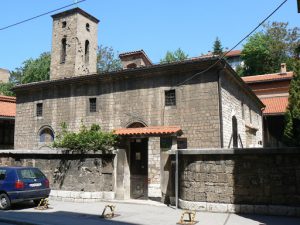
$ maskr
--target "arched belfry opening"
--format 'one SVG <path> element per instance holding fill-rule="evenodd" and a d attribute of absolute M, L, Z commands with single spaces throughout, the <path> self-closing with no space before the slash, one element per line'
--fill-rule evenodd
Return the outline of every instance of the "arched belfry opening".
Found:
<path fill-rule="evenodd" d="M 85 58 L 84 56 L 85 60 L 85 63 L 88 64 L 89 62 L 90 47 L 90 44 L 88 40 L 86 40 L 85 43 Z"/>
<path fill-rule="evenodd" d="M 67 48 L 66 50 L 67 44 L 67 40 L 65 36 L 61 41 L 61 63 L 65 63 L 66 59 L 66 52 Z"/>

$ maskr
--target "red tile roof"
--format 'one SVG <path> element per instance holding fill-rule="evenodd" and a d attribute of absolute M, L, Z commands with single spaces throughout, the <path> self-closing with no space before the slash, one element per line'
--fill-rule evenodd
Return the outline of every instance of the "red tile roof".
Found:
<path fill-rule="evenodd" d="M 285 97 L 278 97 L 266 98 L 262 98 L 261 100 L 266 106 L 265 111 L 264 109 L 263 114 L 281 114 L 285 113 L 286 109 L 288 105 L 288 98 L 287 96 Z"/>
<path fill-rule="evenodd" d="M 14 97 L 4 96 L 0 95 L 0 117 L 15 117 L 16 113 L 16 98 Z"/>
<path fill-rule="evenodd" d="M 293 75 L 293 72 L 288 72 L 286 73 L 282 73 L 284 74 L 279 73 L 267 74 L 251 76 L 242 77 L 242 79 L 245 81 L 243 82 L 250 83 L 263 82 L 270 81 L 281 80 L 292 79 Z"/>
<path fill-rule="evenodd" d="M 241 55 L 241 50 L 233 50 L 229 52 L 226 54 L 226 57 L 230 57 L 239 56 Z"/>
<path fill-rule="evenodd" d="M 115 130 L 114 133 L 115 134 L 123 136 L 134 135 L 160 135 L 173 134 L 182 132 L 180 127 L 178 126 L 152 126 L 154 127 L 149 127 L 131 128 L 120 128 Z"/>
<path fill-rule="evenodd" d="M 229 57 L 240 56 L 241 54 L 241 50 L 233 50 L 229 52 L 227 52 L 225 57 Z M 197 58 L 203 58 L 216 56 L 211 52 L 208 53 L 203 55 L 202 55 L 198 57 L 194 57 Z"/>

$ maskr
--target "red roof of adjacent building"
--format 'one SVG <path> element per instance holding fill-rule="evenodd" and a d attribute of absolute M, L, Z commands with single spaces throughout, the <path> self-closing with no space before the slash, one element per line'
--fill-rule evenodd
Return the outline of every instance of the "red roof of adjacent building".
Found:
<path fill-rule="evenodd" d="M 172 134 L 179 133 L 181 132 L 181 128 L 178 126 L 154 126 L 152 127 L 148 127 L 130 128 L 120 128 L 115 130 L 114 133 L 115 134 L 123 136 L 130 135 L 168 135 Z"/>
<path fill-rule="evenodd" d="M 15 117 L 16 113 L 16 98 L 14 97 L 4 96 L 0 95 L 0 116 L 3 117 Z"/>
<path fill-rule="evenodd" d="M 245 81 L 243 82 L 249 83 L 264 82 L 268 81 L 283 80 L 288 79 L 292 79 L 293 75 L 293 72 L 288 72 L 284 73 L 279 73 L 267 74 L 251 76 L 242 77 L 242 79 Z"/>
<path fill-rule="evenodd" d="M 285 113 L 286 109 L 288 105 L 288 98 L 287 96 L 285 97 L 278 97 L 266 98 L 262 98 L 261 100 L 266 106 L 265 111 L 264 109 L 263 114 L 281 114 Z"/>
<path fill-rule="evenodd" d="M 226 55 L 225 57 L 231 57 L 240 56 L 241 54 L 241 50 L 233 50 L 228 52 L 226 53 L 227 52 L 223 52 L 227 54 Z M 202 56 L 196 57 L 194 58 L 203 58 L 216 56 L 211 52 L 209 52 L 209 53 L 201 55 Z"/>
<path fill-rule="evenodd" d="M 229 52 L 226 54 L 226 57 L 230 57 L 239 56 L 241 55 L 241 50 L 233 50 Z"/>

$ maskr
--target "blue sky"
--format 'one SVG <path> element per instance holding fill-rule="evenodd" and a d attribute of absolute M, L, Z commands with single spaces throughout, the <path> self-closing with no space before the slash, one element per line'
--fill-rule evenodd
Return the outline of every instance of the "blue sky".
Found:
<path fill-rule="evenodd" d="M 212 49 L 213 41 L 218 35 L 224 47 L 231 48 L 284 0 L 253 0 L 249 1 L 243 0 L 153 0 L 149 1 L 127 0 L 87 0 L 78 6 L 100 20 L 98 38 L 98 45 L 111 46 L 119 53 L 129 51 L 143 49 L 154 63 L 158 62 L 165 54 L 169 50 L 173 51 L 180 47 L 191 57 L 195 57 Z M 52 18 L 49 14 L 35 20 L 4 30 L 0 31 L 0 68 L 5 68 L 12 70 L 22 65 L 23 61 L 29 58 L 37 58 L 42 52 L 51 51 Z M 0 16 L 0 28 L 60 7 L 73 3 L 74 0 L 0 0 L 1 11 Z M 297 0 L 288 0 L 286 4 L 269 20 L 272 21 L 289 22 L 290 27 L 299 26 L 300 16 L 297 12 Z"/>

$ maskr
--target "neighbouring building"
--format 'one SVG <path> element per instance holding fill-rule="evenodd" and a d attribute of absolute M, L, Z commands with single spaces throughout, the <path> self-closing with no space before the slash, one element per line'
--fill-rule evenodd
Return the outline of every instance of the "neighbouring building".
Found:
<path fill-rule="evenodd" d="M 4 69 L 0 68 L 0 83 L 5 83 L 9 82 L 10 73 L 9 70 Z"/>
<path fill-rule="evenodd" d="M 14 145 L 14 129 L 16 110 L 16 98 L 14 97 L 4 96 L 0 95 L 0 149 L 12 149 Z"/>
<path fill-rule="evenodd" d="M 264 147 L 276 147 L 285 146 L 282 142 L 282 138 L 284 129 L 284 115 L 288 106 L 288 102 L 290 83 L 293 77 L 293 72 L 286 72 L 286 64 L 282 62 L 281 66 L 281 70 L 279 73 L 267 74 L 252 76 L 243 77 L 242 79 L 248 84 L 253 91 L 260 99 L 264 103 L 266 107 L 263 112 L 264 138 Z"/>
<path fill-rule="evenodd" d="M 227 52 L 225 58 L 229 65 L 236 71 L 236 70 L 239 66 L 243 66 L 244 64 L 244 63 L 241 57 L 241 50 L 234 50 Z M 207 52 L 209 53 L 200 56 L 200 58 L 212 57 L 213 55 L 213 53 L 211 52 Z"/>
<path fill-rule="evenodd" d="M 122 173 L 126 174 L 128 183 L 123 188 L 124 198 L 162 198 L 161 174 L 163 169 L 161 154 L 164 150 L 174 149 L 215 148 L 239 148 L 262 147 L 262 110 L 264 106 L 259 99 L 234 71 L 227 62 L 216 57 L 200 58 L 165 64 L 153 65 L 143 50 L 120 54 L 123 65 L 123 70 L 98 74 L 96 72 L 97 19 L 80 9 L 76 8 L 53 15 L 53 35 L 50 80 L 41 82 L 19 85 L 14 89 L 17 96 L 17 109 L 15 135 L 15 149 L 40 149 L 49 146 L 59 131 L 61 122 L 66 122 L 70 130 L 78 131 L 82 123 L 88 126 L 94 123 L 99 124 L 105 131 L 113 131 L 122 138 L 122 147 L 127 150 L 124 159 L 129 169 L 123 169 Z M 214 65 L 209 71 L 205 70 L 212 65 Z"/>

